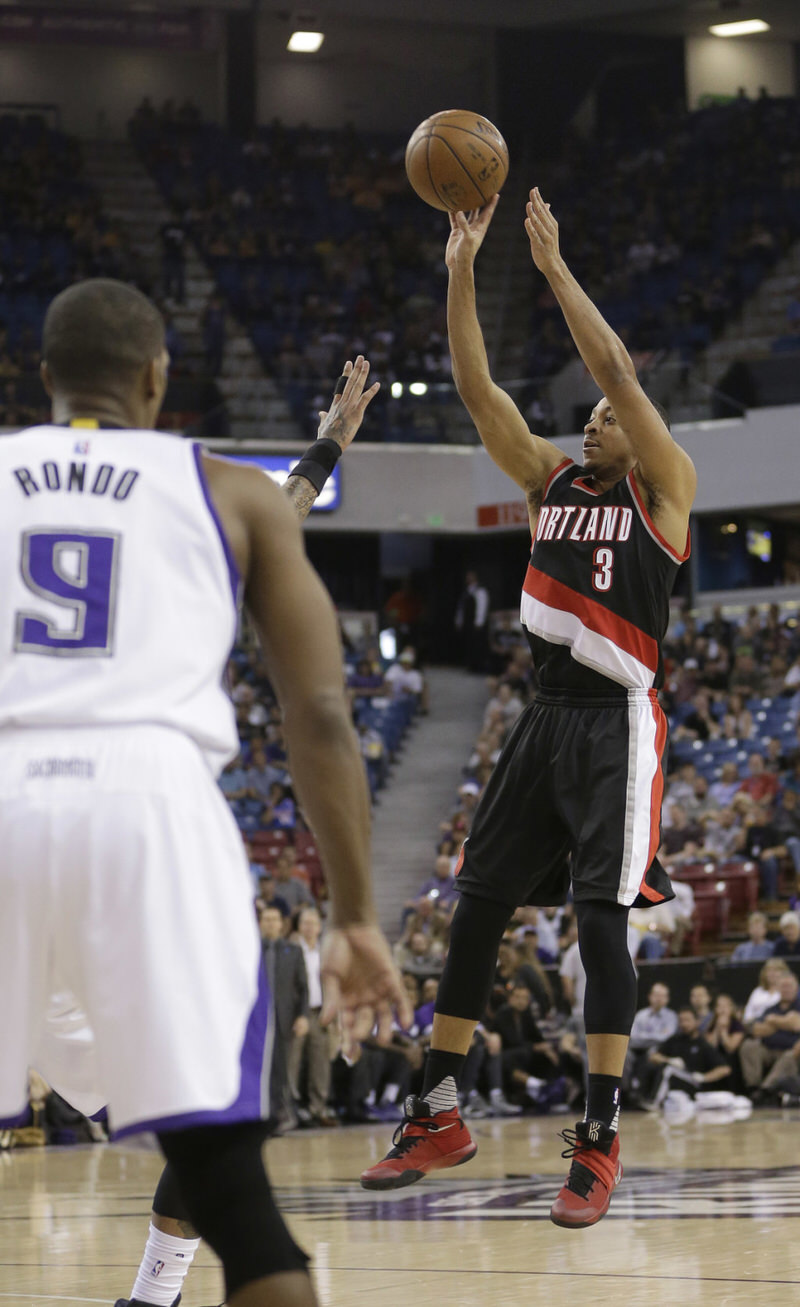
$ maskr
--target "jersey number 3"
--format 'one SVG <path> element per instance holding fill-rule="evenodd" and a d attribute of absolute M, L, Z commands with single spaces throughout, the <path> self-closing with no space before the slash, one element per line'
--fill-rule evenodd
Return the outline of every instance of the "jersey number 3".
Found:
<path fill-rule="evenodd" d="M 614 554 L 612 549 L 605 547 L 599 547 L 594 550 L 593 557 L 592 585 L 597 590 L 603 592 L 610 590 L 613 582 L 613 574 Z"/>
<path fill-rule="evenodd" d="M 35 529 L 23 532 L 21 543 L 20 568 L 23 581 L 29 591 L 50 606 L 50 612 L 18 610 L 15 621 L 15 651 L 54 656 L 105 657 L 112 656 L 113 648 L 120 537 L 114 532 L 102 532 Z"/>

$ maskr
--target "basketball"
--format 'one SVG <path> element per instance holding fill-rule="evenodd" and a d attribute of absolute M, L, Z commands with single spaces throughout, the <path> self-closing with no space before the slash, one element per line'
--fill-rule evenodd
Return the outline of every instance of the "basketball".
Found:
<path fill-rule="evenodd" d="M 462 110 L 447 110 L 433 115 L 422 122 L 413 133 L 406 148 L 405 163 L 409 182 L 419 197 L 432 207 L 444 211 L 468 211 L 482 207 L 503 187 L 508 171 L 508 150 L 502 135 L 491 122 L 479 114 Z"/>

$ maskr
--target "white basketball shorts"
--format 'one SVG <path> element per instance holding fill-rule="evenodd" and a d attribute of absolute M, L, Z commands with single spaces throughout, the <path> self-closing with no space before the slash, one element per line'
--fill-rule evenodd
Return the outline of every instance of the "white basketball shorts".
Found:
<path fill-rule="evenodd" d="M 13 1125 L 26 1108 L 27 1067 L 33 1064 L 62 1096 L 89 1115 L 107 1102 L 114 1134 L 258 1119 L 269 1114 L 264 1054 L 269 1004 L 246 857 L 237 827 L 199 749 L 187 736 L 161 726 L 0 732 L 0 970 L 0 1124 Z M 75 1002 L 84 1010 L 91 1031 L 74 1007 Z"/>

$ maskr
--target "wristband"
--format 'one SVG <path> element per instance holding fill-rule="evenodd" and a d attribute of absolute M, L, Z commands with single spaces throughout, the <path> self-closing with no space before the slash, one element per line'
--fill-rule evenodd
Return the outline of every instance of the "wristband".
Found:
<path fill-rule="evenodd" d="M 320 438 L 307 449 L 301 459 L 291 472 L 290 476 L 301 476 L 312 484 L 319 495 L 343 451 L 337 442 L 329 438 Z"/>

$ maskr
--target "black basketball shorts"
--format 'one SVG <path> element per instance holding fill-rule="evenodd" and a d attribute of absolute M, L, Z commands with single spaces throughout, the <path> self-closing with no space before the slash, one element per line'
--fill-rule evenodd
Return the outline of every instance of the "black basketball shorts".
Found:
<path fill-rule="evenodd" d="M 565 903 L 571 880 L 574 901 L 597 899 L 643 908 L 675 897 L 668 878 L 655 856 L 659 845 L 667 733 L 667 721 L 653 690 L 630 690 L 626 697 L 582 697 L 544 692 L 519 715 L 482 796 L 456 870 L 461 891 L 500 902 L 512 909 L 525 904 L 543 906 Z"/>

